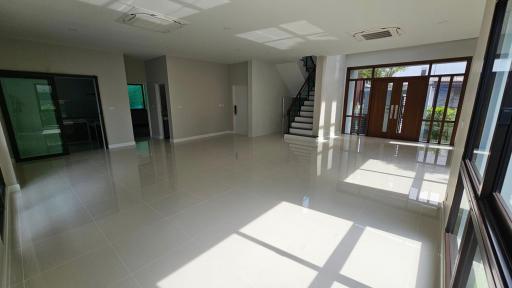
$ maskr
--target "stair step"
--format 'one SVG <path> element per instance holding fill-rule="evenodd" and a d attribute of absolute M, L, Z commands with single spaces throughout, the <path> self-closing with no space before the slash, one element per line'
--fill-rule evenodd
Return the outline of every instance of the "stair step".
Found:
<path fill-rule="evenodd" d="M 293 122 L 291 125 L 292 128 L 310 129 L 314 128 L 312 123 L 307 123 Z"/>
<path fill-rule="evenodd" d="M 300 129 L 294 128 L 290 128 L 289 133 L 299 135 L 309 136 L 313 136 L 313 132 L 312 130 Z"/>
<path fill-rule="evenodd" d="M 309 117 L 295 117 L 294 122 L 311 123 L 313 123 L 313 118 Z"/>
<path fill-rule="evenodd" d="M 308 101 L 304 101 L 304 105 L 310 106 L 314 106 L 314 101 L 306 100 Z"/>
<path fill-rule="evenodd" d="M 313 112 L 311 111 L 300 111 L 300 116 L 313 117 Z"/>
<path fill-rule="evenodd" d="M 303 106 L 305 105 L 301 106 L 301 111 L 304 111 L 313 112 L 314 108 L 311 106 Z"/>
<path fill-rule="evenodd" d="M 311 96 L 309 97 L 308 98 L 309 101 L 314 101 L 314 96 Z"/>

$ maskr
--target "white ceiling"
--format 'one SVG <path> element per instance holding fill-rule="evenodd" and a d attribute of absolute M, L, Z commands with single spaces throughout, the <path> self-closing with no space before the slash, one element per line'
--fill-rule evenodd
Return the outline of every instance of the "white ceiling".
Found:
<path fill-rule="evenodd" d="M 177 56 L 227 63 L 233 63 L 251 59 L 264 59 L 276 62 L 282 62 L 306 55 L 323 55 L 346 54 L 472 38 L 478 37 L 485 0 L 171 0 L 1 0 L 0 5 L 0 35 L 89 48 L 114 50 L 147 59 L 167 53 Z M 187 16 L 181 18 L 190 24 L 179 30 L 166 34 L 148 31 L 122 24 L 116 21 L 122 14 L 122 3 L 172 16 Z M 398 26 L 405 32 L 401 37 L 359 42 L 351 37 L 352 33 L 367 29 L 387 26 Z"/>

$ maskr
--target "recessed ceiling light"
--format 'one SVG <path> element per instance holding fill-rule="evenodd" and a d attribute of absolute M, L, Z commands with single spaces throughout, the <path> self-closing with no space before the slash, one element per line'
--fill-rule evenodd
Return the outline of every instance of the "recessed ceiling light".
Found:
<path fill-rule="evenodd" d="M 284 31 L 277 28 L 266 28 L 268 29 L 263 29 L 244 33 L 238 34 L 236 36 L 260 43 L 261 43 L 293 37 L 292 35 Z"/>
<path fill-rule="evenodd" d="M 303 39 L 297 37 L 286 39 L 276 41 L 268 42 L 264 44 L 278 49 L 285 50 L 293 48 L 295 46 L 300 43 L 305 42 Z"/>
<path fill-rule="evenodd" d="M 322 29 L 308 22 L 309 21 L 301 20 L 303 21 L 299 21 L 283 24 L 279 26 L 293 32 L 299 35 L 307 35 L 320 33 L 324 32 Z"/>

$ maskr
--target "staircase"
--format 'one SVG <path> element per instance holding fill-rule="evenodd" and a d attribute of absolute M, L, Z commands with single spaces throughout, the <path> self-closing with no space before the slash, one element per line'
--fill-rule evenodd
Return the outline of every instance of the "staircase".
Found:
<path fill-rule="evenodd" d="M 316 138 L 313 134 L 313 124 L 314 102 L 315 85 L 316 65 L 312 56 L 308 56 L 301 59 L 308 75 L 304 83 L 301 87 L 297 95 L 293 100 L 287 113 L 287 134 L 292 135 L 302 136 Z"/>

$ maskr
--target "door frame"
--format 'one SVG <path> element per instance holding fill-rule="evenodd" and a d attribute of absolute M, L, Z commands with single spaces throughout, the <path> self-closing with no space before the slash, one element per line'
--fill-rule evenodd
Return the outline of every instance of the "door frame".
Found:
<path fill-rule="evenodd" d="M 58 102 L 58 94 L 55 84 L 55 78 L 59 77 L 82 78 L 93 80 L 99 115 L 99 119 L 101 124 L 102 134 L 104 145 L 104 150 L 108 150 L 108 140 L 106 131 L 102 105 L 98 82 L 98 77 L 94 75 L 66 74 L 64 73 L 50 73 L 26 71 L 4 70 L 0 70 L 0 77 L 11 78 L 46 79 L 52 87 L 52 101 L 56 108 L 56 117 L 59 127 L 63 132 L 63 123 L 62 116 Z M 14 131 L 10 117 L 6 104 L 5 96 L 0 84 L 0 101 L 3 119 L 6 125 L 11 149 L 12 149 L 16 162 L 21 162 L 58 157 L 60 156 L 69 155 L 69 150 L 65 140 L 62 136 L 61 140 L 63 144 L 63 153 L 25 158 L 21 159 L 19 153 Z"/>
<path fill-rule="evenodd" d="M 158 93 L 157 96 L 158 117 L 159 121 L 160 133 L 161 139 L 167 140 L 167 139 L 172 142 L 173 141 L 171 117 L 170 103 L 170 99 L 168 96 L 169 94 L 167 90 L 167 85 L 163 83 L 156 83 L 155 86 Z M 167 112 L 167 118 L 169 134 L 169 138 L 165 138 L 165 133 L 164 120 L 162 116 L 162 96 L 161 92 L 164 91 L 165 95 L 166 106 Z M 163 90 L 160 88 L 164 86 Z"/>
<path fill-rule="evenodd" d="M 233 133 L 237 135 L 236 126 L 237 128 L 236 121 L 239 110 L 237 106 L 237 114 L 235 115 L 234 111 L 236 95 L 235 90 L 236 92 L 237 86 L 238 88 L 242 87 L 246 89 L 248 89 L 249 88 L 245 85 L 232 85 L 232 109 Z M 247 117 L 247 128 L 246 126 L 247 133 L 241 134 L 237 134 L 239 135 L 243 135 L 248 136 L 248 115 L 246 115 Z M 247 103 L 247 110 L 248 108 L 248 93 L 246 93 Z"/>
<path fill-rule="evenodd" d="M 348 98 L 349 90 L 349 85 L 351 81 L 366 80 L 372 84 L 370 88 L 370 97 L 368 111 L 370 111 L 373 91 L 373 79 L 379 79 L 392 78 L 394 79 L 402 77 L 380 77 L 378 78 L 374 77 L 374 72 L 376 68 L 382 68 L 398 66 L 428 65 L 428 70 L 426 75 L 410 76 L 405 76 L 405 78 L 420 77 L 457 76 L 464 76 L 459 103 L 459 108 L 458 108 L 455 122 L 450 144 L 452 146 L 457 132 L 457 128 L 464 97 L 472 60 L 472 56 L 461 57 L 445 58 L 430 60 L 412 61 L 370 65 L 354 66 L 347 67 L 346 74 L 344 94 L 342 95 L 343 103 L 343 112 L 341 130 L 341 134 L 347 134 L 345 131 L 346 119 L 353 116 L 351 115 L 347 115 Z M 431 75 L 433 64 L 455 62 L 459 62 L 461 61 L 467 61 L 465 72 L 459 74 Z M 356 70 L 360 70 L 363 69 L 371 69 L 371 74 L 369 77 L 361 78 L 351 78 L 351 71 Z M 370 113 L 367 114 L 368 122 L 372 120 L 370 118 Z M 366 136 L 366 132 L 361 134 Z"/>
<path fill-rule="evenodd" d="M 149 98 L 146 91 L 146 84 L 138 83 L 127 83 L 127 86 L 131 86 L 129 85 L 136 86 L 141 86 L 142 95 L 143 99 L 144 108 L 142 109 L 146 110 L 147 117 L 148 123 L 149 134 L 149 138 L 152 138 L 151 119 L 150 113 Z M 130 106 L 130 111 L 132 110 Z M 133 127 L 133 122 L 132 125 Z"/>

